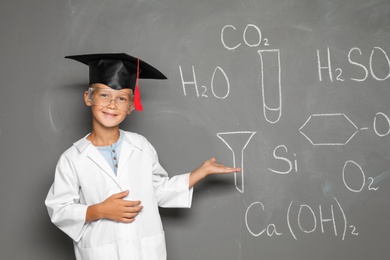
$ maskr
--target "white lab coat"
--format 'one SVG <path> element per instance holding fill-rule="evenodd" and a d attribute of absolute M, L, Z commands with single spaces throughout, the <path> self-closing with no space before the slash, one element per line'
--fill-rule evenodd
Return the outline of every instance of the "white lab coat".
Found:
<path fill-rule="evenodd" d="M 123 132 L 125 136 L 122 144 L 117 175 L 112 170 L 109 165 L 97 149 L 84 137 L 61 155 L 56 168 L 55 178 L 45 201 L 52 222 L 73 239 L 76 259 L 88 260 L 166 260 L 165 238 L 158 207 L 191 207 L 192 194 L 193 190 L 188 188 L 189 174 L 177 175 L 169 179 L 166 172 L 159 163 L 156 151 L 153 147 L 143 136 L 128 132 Z M 126 224 L 104 219 L 85 224 L 86 212 L 88 205 L 100 203 L 112 195 L 125 190 L 129 190 L 128 200 L 140 200 L 144 208 L 136 218 L 134 222 Z"/>

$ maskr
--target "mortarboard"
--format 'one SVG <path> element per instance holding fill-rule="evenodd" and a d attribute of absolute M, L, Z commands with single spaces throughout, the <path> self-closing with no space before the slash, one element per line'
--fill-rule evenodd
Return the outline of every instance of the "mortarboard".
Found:
<path fill-rule="evenodd" d="M 66 56 L 65 58 L 73 59 L 89 66 L 89 84 L 100 83 L 108 86 L 113 89 L 118 90 L 126 88 L 132 89 L 134 94 L 134 105 L 136 110 L 143 110 L 140 98 L 138 86 L 138 78 L 155 79 L 167 79 L 165 75 L 155 68 L 143 61 L 135 57 L 133 57 L 124 53 L 103 53 L 101 54 L 90 54 Z"/>

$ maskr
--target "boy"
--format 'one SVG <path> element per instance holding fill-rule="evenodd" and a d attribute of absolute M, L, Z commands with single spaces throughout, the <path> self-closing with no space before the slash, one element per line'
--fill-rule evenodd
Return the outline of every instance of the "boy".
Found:
<path fill-rule="evenodd" d="M 92 117 L 92 131 L 62 154 L 57 164 L 54 181 L 49 191 L 45 202 L 52 222 L 73 239 L 76 258 L 87 260 L 166 260 L 166 253 L 164 232 L 157 207 L 190 207 L 194 185 L 209 174 L 231 173 L 240 169 L 217 164 L 214 158 L 206 161 L 195 171 L 170 178 L 159 163 L 155 149 L 143 136 L 121 130 L 119 125 L 133 109 L 142 110 L 139 96 L 138 78 L 167 79 L 162 73 L 145 62 L 126 54 L 90 54 L 65 57 L 79 61 L 89 66 L 90 87 L 84 94 L 84 99 L 87 106 L 91 107 Z"/>

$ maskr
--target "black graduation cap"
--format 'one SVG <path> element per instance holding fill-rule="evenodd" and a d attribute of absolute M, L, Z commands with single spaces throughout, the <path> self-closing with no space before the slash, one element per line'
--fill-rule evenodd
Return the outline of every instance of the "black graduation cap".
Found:
<path fill-rule="evenodd" d="M 100 83 L 109 86 L 110 88 L 118 90 L 126 88 L 132 89 L 134 94 L 134 103 L 136 110 L 143 110 L 139 95 L 138 82 L 138 78 L 155 79 L 167 79 L 165 75 L 155 68 L 140 59 L 124 53 L 103 53 L 99 54 L 90 54 L 66 56 L 65 58 L 73 59 L 89 66 L 89 84 Z"/>

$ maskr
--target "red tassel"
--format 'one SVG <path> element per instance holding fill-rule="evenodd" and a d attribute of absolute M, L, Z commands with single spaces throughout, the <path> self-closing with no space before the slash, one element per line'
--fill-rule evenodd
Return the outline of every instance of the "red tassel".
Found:
<path fill-rule="evenodd" d="M 139 76 L 139 64 L 140 62 L 138 58 L 137 60 L 137 68 L 136 81 L 136 85 L 134 93 L 134 106 L 136 111 L 143 111 L 143 108 L 140 97 L 140 93 L 138 84 Z"/>
<path fill-rule="evenodd" d="M 140 94 L 138 84 L 137 84 L 135 88 L 134 97 L 134 102 L 135 110 L 139 111 L 143 111 L 143 107 L 140 99 Z"/>

